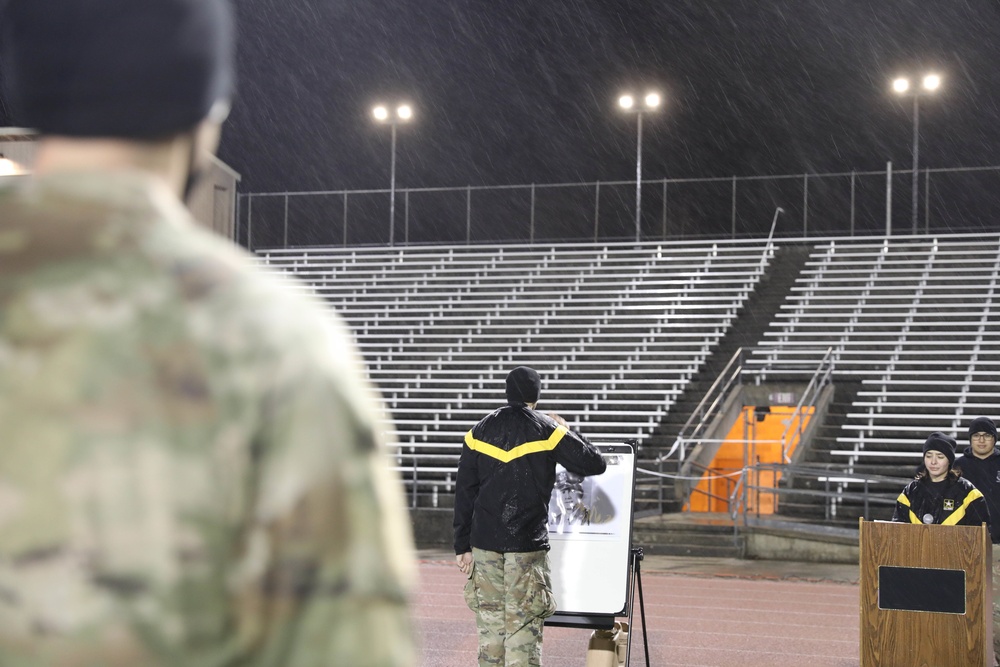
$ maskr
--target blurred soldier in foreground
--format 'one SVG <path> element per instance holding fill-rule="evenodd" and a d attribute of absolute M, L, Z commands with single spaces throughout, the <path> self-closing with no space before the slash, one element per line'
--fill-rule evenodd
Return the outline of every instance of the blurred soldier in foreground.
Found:
<path fill-rule="evenodd" d="M 484 417 L 466 435 L 457 473 L 454 524 L 456 564 L 468 578 L 464 598 L 477 617 L 480 667 L 535 667 L 540 666 L 543 622 L 556 611 L 549 570 L 548 507 L 555 482 L 557 462 L 580 477 L 604 473 L 606 464 L 598 450 L 581 436 L 570 430 L 561 416 L 536 412 L 541 384 L 537 371 L 521 366 L 513 369 L 506 378 L 507 404 Z"/>
<path fill-rule="evenodd" d="M 412 542 L 398 482 L 387 469 L 375 429 L 379 402 L 363 378 L 349 335 L 340 321 L 278 279 L 260 274 L 231 244 L 194 228 L 179 198 L 214 149 L 231 90 L 232 25 L 227 6 L 218 0 L 10 0 L 2 19 L 3 66 L 16 107 L 15 121 L 41 131 L 35 174 L 0 190 L 0 666 L 149 667 L 411 665 L 414 653 L 406 600 L 412 566 Z"/>

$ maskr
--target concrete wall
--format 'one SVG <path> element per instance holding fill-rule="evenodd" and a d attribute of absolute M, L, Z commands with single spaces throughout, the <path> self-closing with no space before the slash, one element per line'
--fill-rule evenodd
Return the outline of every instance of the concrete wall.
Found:
<path fill-rule="evenodd" d="M 833 563 L 859 563 L 859 548 L 856 531 L 818 527 L 802 526 L 797 529 L 774 526 L 747 526 L 743 531 L 745 539 L 745 558 L 751 559 Z M 451 548 L 453 544 L 452 520 L 453 514 L 451 509 L 411 509 L 410 514 L 417 548 Z"/>
<path fill-rule="evenodd" d="M 449 548 L 453 546 L 453 509 L 436 509 L 422 508 L 420 509 L 411 509 L 410 514 L 415 540 L 418 548 L 445 547 Z"/>
<path fill-rule="evenodd" d="M 806 562 L 845 563 L 859 563 L 859 545 L 856 539 L 852 543 L 838 540 L 834 541 L 807 535 L 782 534 L 761 529 L 750 529 L 746 534 L 745 557 L 750 559 L 769 560 L 782 560 Z"/>

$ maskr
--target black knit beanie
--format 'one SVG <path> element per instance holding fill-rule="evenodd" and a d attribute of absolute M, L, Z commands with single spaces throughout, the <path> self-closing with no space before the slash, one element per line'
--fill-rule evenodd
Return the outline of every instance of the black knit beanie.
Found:
<path fill-rule="evenodd" d="M 525 366 L 519 366 L 510 371 L 506 379 L 506 395 L 508 402 L 535 403 L 539 400 L 541 383 L 539 374 L 533 369 Z"/>
<path fill-rule="evenodd" d="M 212 112 L 219 113 L 227 110 L 233 87 L 234 27 L 228 0 L 8 0 L 0 22 L 0 54 L 15 122 L 53 136 L 158 139 L 193 129 Z"/>
<path fill-rule="evenodd" d="M 968 436 L 971 440 L 973 434 L 981 432 L 985 432 L 993 436 L 994 440 L 996 440 L 998 434 L 996 426 L 992 420 L 986 417 L 977 417 L 969 424 Z"/>
<path fill-rule="evenodd" d="M 933 432 L 927 438 L 923 446 L 923 453 L 925 454 L 929 451 L 934 450 L 942 453 L 949 459 L 949 465 L 953 465 L 956 457 L 956 441 L 952 437 L 940 432 Z"/>

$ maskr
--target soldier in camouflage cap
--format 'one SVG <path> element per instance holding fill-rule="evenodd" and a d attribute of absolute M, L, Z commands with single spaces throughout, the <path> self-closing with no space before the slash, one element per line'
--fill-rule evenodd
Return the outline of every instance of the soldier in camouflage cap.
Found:
<path fill-rule="evenodd" d="M 193 171 L 214 146 L 229 90 L 232 32 L 226 5 L 216 0 L 11 0 L 2 19 L 5 74 L 12 82 L 19 123 L 41 129 L 35 174 L 0 188 L 0 595 L 0 666 L 151 667 L 413 665 L 414 645 L 406 601 L 412 575 L 412 542 L 398 482 L 387 466 L 378 429 L 380 402 L 364 378 L 349 334 L 339 319 L 274 276 L 262 275 L 232 244 L 195 228 L 179 199 Z"/>

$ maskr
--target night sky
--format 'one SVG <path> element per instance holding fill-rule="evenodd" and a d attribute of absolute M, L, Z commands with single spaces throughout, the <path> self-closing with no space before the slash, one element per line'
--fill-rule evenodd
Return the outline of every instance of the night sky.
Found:
<path fill-rule="evenodd" d="M 389 188 L 390 131 L 374 123 L 370 112 L 375 102 L 411 101 L 416 121 L 398 129 L 397 188 L 630 180 L 635 178 L 636 119 L 616 108 L 620 92 L 658 89 L 666 99 L 661 111 L 645 116 L 643 179 L 744 176 L 882 170 L 890 159 L 897 171 L 911 167 L 912 103 L 891 93 L 890 81 L 899 74 L 941 73 L 942 89 L 921 101 L 921 168 L 1000 165 L 1000 0 L 239 0 L 238 95 L 225 129 L 219 156 L 242 174 L 241 193 Z M 1000 191 L 994 173 L 965 180 L 963 194 L 950 197 L 948 177 L 936 179 L 929 217 L 939 224 L 990 228 L 1000 212 Z M 673 197 L 669 234 L 683 235 L 700 226 L 715 234 L 729 230 L 729 196 L 724 183 L 715 191 L 685 191 Z M 745 233 L 766 232 L 775 205 L 786 207 L 791 233 L 806 226 L 799 183 L 762 185 L 739 210 Z M 292 244 L 338 243 L 348 237 L 333 213 L 340 205 L 332 200 L 292 214 Z M 446 228 L 441 240 L 463 239 L 465 204 L 455 197 L 450 209 L 413 209 L 411 224 L 432 239 L 435 227 Z M 543 219 L 573 220 L 574 229 L 551 227 L 537 233 L 552 238 L 587 235 L 593 194 L 583 192 L 570 204 L 555 203 Z M 810 196 L 808 211 L 814 220 L 828 210 L 827 227 L 846 224 L 847 184 L 827 182 L 829 204 L 820 185 Z M 497 209 L 495 220 L 477 220 L 474 238 L 502 238 L 495 227 L 514 221 L 526 231 L 527 203 L 478 204 L 477 213 Z M 876 232 L 884 215 L 884 182 L 869 177 L 861 223 Z M 602 221 L 610 235 L 628 234 L 634 200 L 624 185 L 611 195 L 615 228 Z M 255 210 L 263 243 L 282 243 L 280 200 Z M 365 207 L 371 220 L 384 220 L 388 201 L 352 204 L 351 238 L 371 226 L 355 211 Z M 643 231 L 655 234 L 660 222 L 652 199 Z M 901 177 L 898 215 L 905 219 L 908 182 Z M 978 209 L 967 201 L 969 190 L 992 199 Z M 12 122 L 0 98 L 0 124 Z"/>
<path fill-rule="evenodd" d="M 910 167 L 911 105 L 890 93 L 890 80 L 899 73 L 941 72 L 943 89 L 921 105 L 921 167 L 943 167 L 1000 164 L 1000 3 L 995 0 L 772 0 L 549 0 L 532 2 L 484 0 L 240 0 L 240 90 L 219 154 L 243 174 L 243 192 L 388 187 L 389 131 L 372 123 L 369 110 L 377 100 L 407 99 L 416 106 L 416 122 L 399 130 L 397 175 L 399 187 L 451 186 L 629 179 L 635 174 L 635 120 L 615 107 L 620 91 L 656 86 L 667 98 L 664 108 L 645 122 L 644 173 L 645 178 L 741 175 L 883 169 L 889 159 L 900 169 Z"/>

